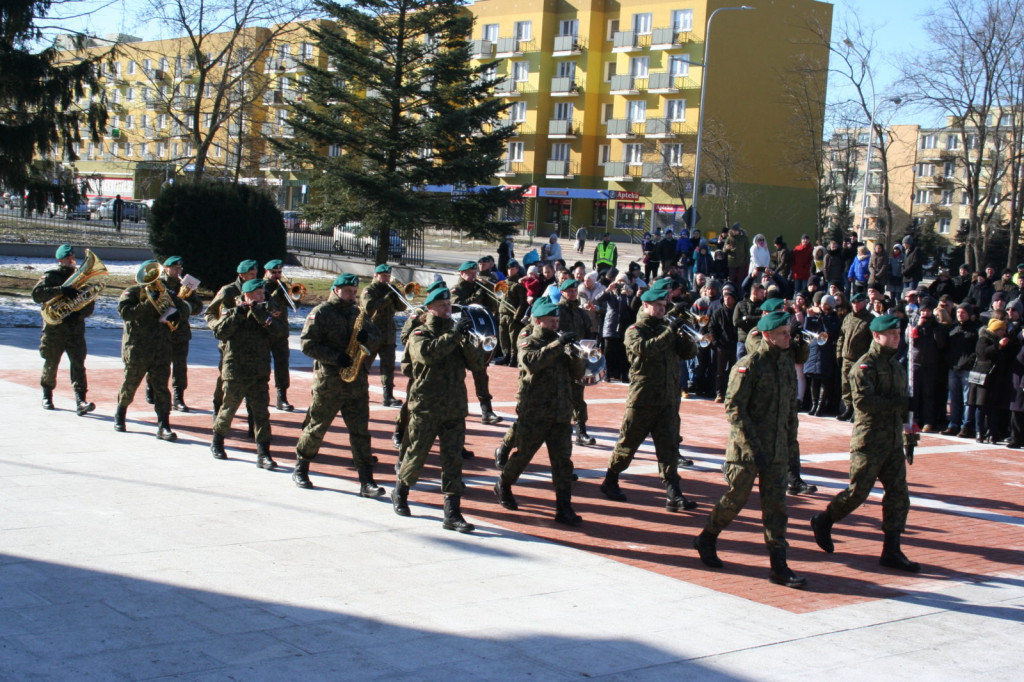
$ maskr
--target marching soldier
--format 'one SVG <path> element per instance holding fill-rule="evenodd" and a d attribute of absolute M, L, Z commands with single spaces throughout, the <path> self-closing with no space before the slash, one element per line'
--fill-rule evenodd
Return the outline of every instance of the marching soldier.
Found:
<path fill-rule="evenodd" d="M 866 294 L 858 293 L 851 297 L 852 312 L 843 318 L 836 346 L 837 360 L 841 366 L 841 375 L 842 404 L 837 420 L 848 421 L 853 417 L 852 394 L 849 376 L 854 364 L 868 351 L 872 340 L 870 327 L 873 317 L 868 307 L 868 300 Z"/>
<path fill-rule="evenodd" d="M 667 280 L 660 280 L 641 296 L 642 307 L 635 324 L 628 328 L 625 335 L 625 344 L 630 366 L 630 386 L 619 438 L 612 453 L 601 491 L 610 500 L 626 501 L 626 495 L 619 489 L 619 475 L 628 468 L 638 448 L 649 434 L 653 439 L 660 475 L 667 491 L 666 510 L 674 512 L 694 509 L 698 505 L 681 494 L 678 474 L 680 419 L 679 361 L 696 357 L 698 347 L 689 336 L 680 332 L 681 318 L 675 318 L 671 324 L 665 321 L 666 303 L 670 285 Z"/>
<path fill-rule="evenodd" d="M 465 370 L 483 369 L 486 362 L 485 354 L 469 341 L 465 333 L 471 326 L 471 321 L 464 315 L 456 328 L 451 319 L 451 295 L 448 290 L 439 288 L 429 294 L 426 301 L 427 313 L 425 321 L 412 332 L 406 352 L 412 364 L 412 381 L 408 394 L 409 424 L 401 467 L 392 496 L 393 507 L 397 515 L 409 516 L 408 495 L 410 489 L 418 480 L 427 455 L 435 439 L 439 439 L 442 475 L 441 488 L 444 499 L 444 528 L 464 533 L 471 532 L 475 527 L 461 515 L 461 497 L 465 487 L 462 478 L 462 452 L 465 436 L 465 419 L 468 411 L 465 384 Z"/>
<path fill-rule="evenodd" d="M 40 382 L 43 391 L 42 408 L 53 411 L 53 391 L 56 385 L 56 377 L 61 357 L 66 353 L 69 359 L 71 382 L 75 393 L 76 411 L 79 417 L 95 410 L 95 404 L 86 400 L 87 382 L 85 363 L 87 348 L 85 337 L 85 319 L 92 314 L 95 308 L 94 300 L 80 310 L 70 313 L 61 323 L 54 325 L 43 322 L 39 351 L 44 362 Z M 73 247 L 65 243 L 56 250 L 55 257 L 59 267 L 46 272 L 35 285 L 32 291 L 33 302 L 43 304 L 58 296 L 73 300 L 79 293 L 74 287 L 62 285 L 77 270 Z"/>
<path fill-rule="evenodd" d="M 271 471 L 278 466 L 270 454 L 269 385 L 271 348 L 275 338 L 280 338 L 280 327 L 287 327 L 286 318 L 275 314 L 265 302 L 265 280 L 253 279 L 242 284 L 242 299 L 232 308 L 221 307 L 221 317 L 213 325 L 214 336 L 223 344 L 222 372 L 224 381 L 224 400 L 214 422 L 211 449 L 214 459 L 227 459 L 224 444 L 234 415 L 244 398 L 253 417 L 257 454 L 257 467 Z"/>
<path fill-rule="evenodd" d="M 122 293 L 118 302 L 118 313 L 124 321 L 122 348 L 122 358 L 125 366 L 124 379 L 119 391 L 114 423 L 115 431 L 126 432 L 125 418 L 128 406 L 132 403 L 137 390 L 144 377 L 153 387 L 154 403 L 158 424 L 157 438 L 167 441 L 175 441 L 178 435 L 172 431 L 169 419 L 171 400 L 168 386 L 172 353 L 172 328 L 182 317 L 177 311 L 185 309 L 185 304 L 168 292 L 171 304 L 176 311 L 161 321 L 161 313 L 151 301 L 147 288 L 156 285 L 136 284 L 129 287 Z M 157 264 L 156 260 L 145 261 L 139 268 L 137 279 L 142 279 L 148 267 Z"/>
<path fill-rule="evenodd" d="M 283 261 L 279 259 L 268 261 L 264 266 L 266 276 L 265 289 L 265 299 L 268 308 L 273 316 L 282 320 L 283 324 L 273 325 L 270 351 L 273 362 L 276 391 L 276 409 L 286 412 L 294 412 L 294 406 L 288 402 L 287 391 L 290 386 L 290 359 L 288 315 L 291 305 L 288 292 L 285 291 L 282 280 Z"/>
<path fill-rule="evenodd" d="M 477 263 L 468 260 L 459 265 L 459 273 L 460 281 L 451 290 L 451 305 L 461 305 L 480 304 L 489 310 L 493 316 L 495 312 L 495 300 L 481 288 L 488 285 L 481 283 L 477 284 Z M 480 369 L 471 369 L 477 396 L 481 407 L 481 421 L 485 424 L 497 424 L 504 419 L 494 413 L 492 407 L 492 397 L 489 390 L 489 380 L 485 363 Z"/>
<path fill-rule="evenodd" d="M 559 331 L 560 315 L 567 309 L 545 297 L 532 304 L 532 333 L 520 343 L 520 371 L 517 411 L 519 420 L 528 424 L 527 428 L 518 429 L 518 446 L 502 470 L 493 489 L 502 507 L 514 511 L 519 508 L 511 489 L 542 444 L 546 444 L 551 464 L 552 480 L 556 493 L 556 522 L 576 526 L 583 521 L 571 507 L 571 494 L 573 467 L 571 459 L 573 406 L 572 389 L 584 374 L 585 364 L 582 359 L 567 353 L 567 346 L 577 338 L 577 332 L 570 330 Z"/>
<path fill-rule="evenodd" d="M 579 281 L 570 278 L 560 284 L 561 296 L 558 304 L 560 309 L 559 330 L 574 333 L 576 339 L 593 339 L 596 334 L 590 324 L 589 315 L 582 309 L 578 291 Z M 570 391 L 576 434 L 575 445 L 590 446 L 595 444 L 595 439 L 589 436 L 586 427 L 588 419 L 588 411 L 584 396 L 584 387 L 581 382 L 582 374 L 571 383 Z"/>
<path fill-rule="evenodd" d="M 395 314 L 406 308 L 390 284 L 392 267 L 386 264 L 376 266 L 373 281 L 361 292 L 360 304 L 365 313 L 381 332 L 382 340 L 377 353 L 380 358 L 380 374 L 383 391 L 382 405 L 386 407 L 401 407 L 403 403 L 394 397 L 394 377 L 396 350 L 396 331 L 394 319 Z M 371 365 L 373 360 L 372 355 L 370 359 Z"/>
<path fill-rule="evenodd" d="M 873 341 L 867 353 L 858 359 L 849 376 L 854 413 L 850 463 L 850 485 L 832 499 L 825 511 L 814 515 L 810 521 L 817 545 L 829 554 L 833 553 L 832 527 L 860 506 L 868 497 L 876 481 L 880 481 L 884 489 L 882 504 L 882 525 L 884 541 L 880 562 L 882 566 L 913 572 L 919 571 L 919 564 L 908 559 L 901 550 L 901 536 L 905 529 L 910 503 L 906 474 L 905 439 L 909 437 L 905 429 L 909 404 L 907 369 L 899 361 L 897 354 L 900 343 L 900 321 L 895 315 L 884 315 L 875 318 L 869 325 Z"/>
<path fill-rule="evenodd" d="M 231 308 L 242 295 L 242 286 L 245 282 L 256 278 L 258 264 L 256 260 L 248 259 L 240 262 L 236 269 L 237 277 L 235 281 L 221 287 L 205 311 L 204 316 L 208 326 L 212 329 L 214 323 L 220 318 L 222 308 Z M 213 402 L 213 411 L 215 415 L 219 412 L 223 399 L 223 382 L 220 373 L 221 368 L 219 365 L 219 372 L 214 391 Z M 223 344 L 219 343 L 218 348 L 223 357 Z"/>
<path fill-rule="evenodd" d="M 306 319 L 301 336 L 303 353 L 314 359 L 313 399 L 303 425 L 303 430 L 296 447 L 297 463 L 291 479 L 299 488 L 313 488 L 308 476 L 309 466 L 318 453 L 327 430 L 340 411 L 348 430 L 353 461 L 359 477 L 361 497 L 378 497 L 386 492 L 374 482 L 370 432 L 368 428 L 369 413 L 367 360 L 380 346 L 380 331 L 360 310 L 356 303 L 358 279 L 354 274 L 342 274 L 335 279 L 328 300 L 315 307 Z M 356 376 L 350 381 L 344 380 L 342 375 L 354 371 Z M 364 357 L 362 347 L 369 353 Z"/>
<path fill-rule="evenodd" d="M 169 293 L 177 296 L 184 306 L 177 326 L 172 332 L 172 366 L 171 383 L 173 391 L 173 399 L 172 406 L 174 410 L 187 413 L 191 410 L 184 402 L 183 395 L 188 386 L 187 363 L 192 333 L 188 317 L 201 313 L 203 305 L 194 291 L 186 290 L 186 296 L 181 296 L 181 279 L 183 268 L 183 259 L 179 256 L 170 256 L 164 262 L 160 279 Z M 147 378 L 147 402 L 153 404 L 153 388 Z"/>
<path fill-rule="evenodd" d="M 505 356 L 496 360 L 493 364 L 517 367 L 517 351 L 518 337 L 524 326 L 524 319 L 528 313 L 529 307 L 526 290 L 521 281 L 524 271 L 518 260 L 511 259 L 507 267 L 508 290 L 503 303 L 499 308 L 499 334 L 500 344 Z"/>

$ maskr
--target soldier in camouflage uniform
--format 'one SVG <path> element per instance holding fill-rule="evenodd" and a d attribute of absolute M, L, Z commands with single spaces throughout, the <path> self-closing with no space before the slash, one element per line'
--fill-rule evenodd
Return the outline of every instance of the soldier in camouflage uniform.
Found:
<path fill-rule="evenodd" d="M 87 376 L 84 362 L 87 354 L 85 335 L 85 319 L 93 313 L 95 306 L 94 300 L 80 310 L 69 314 L 60 324 L 52 325 L 43 322 L 39 351 L 44 361 L 40 382 L 43 392 L 42 407 L 53 411 L 53 390 L 56 385 L 56 377 L 61 357 L 66 353 L 69 359 L 71 381 L 75 394 L 77 415 L 82 416 L 94 410 L 95 404 L 87 401 Z M 74 299 L 79 293 L 72 286 L 64 287 L 63 283 L 75 273 L 76 266 L 73 248 L 65 243 L 56 250 L 55 256 L 59 267 L 46 272 L 32 289 L 32 300 L 41 305 L 58 296 Z"/>
<path fill-rule="evenodd" d="M 649 434 L 653 440 L 661 477 L 667 492 L 666 509 L 675 512 L 694 509 L 697 505 L 680 492 L 680 479 L 677 469 L 679 462 L 680 406 L 679 361 L 696 357 L 697 347 L 693 340 L 681 330 L 682 318 L 674 318 L 671 324 L 665 320 L 667 297 L 670 291 L 669 280 L 660 280 L 641 296 L 642 307 L 635 324 L 628 328 L 625 335 L 625 345 L 630 364 L 630 386 L 619 438 L 614 448 L 601 490 L 610 500 L 625 501 L 626 497 L 619 487 L 619 475 L 628 468 L 636 451 Z"/>
<path fill-rule="evenodd" d="M 224 382 L 224 401 L 214 421 L 211 451 L 215 459 L 227 459 L 224 442 L 236 411 L 244 398 L 253 417 L 257 454 L 257 466 L 270 471 L 278 467 L 270 455 L 269 385 L 271 348 L 275 336 L 280 336 L 280 328 L 287 325 L 286 318 L 273 315 L 265 300 L 265 281 L 256 279 L 247 281 L 242 285 L 243 297 L 233 308 L 222 308 L 220 319 L 213 324 L 213 334 L 223 345 L 222 371 Z"/>
<path fill-rule="evenodd" d="M 585 362 L 578 357 L 567 353 L 567 345 L 577 339 L 577 332 L 569 330 L 559 332 L 560 314 L 566 309 L 547 298 L 540 298 L 532 307 L 533 326 L 531 334 L 519 344 L 520 366 L 517 412 L 519 424 L 521 420 L 529 427 L 518 430 L 517 449 L 504 467 L 494 487 L 495 494 L 503 507 L 515 511 L 518 506 L 511 489 L 542 444 L 546 445 L 551 463 L 552 480 L 556 493 L 556 522 L 576 526 L 583 521 L 571 507 L 571 490 L 573 478 L 571 427 L 573 413 L 571 391 L 585 371 Z"/>
<path fill-rule="evenodd" d="M 303 430 L 296 447 L 297 461 L 292 479 L 299 488 L 313 488 L 308 476 L 309 465 L 318 453 L 327 430 L 340 411 L 348 430 L 353 462 L 358 473 L 361 497 L 379 497 L 386 491 L 374 482 L 370 432 L 368 428 L 369 413 L 367 360 L 354 357 L 349 348 L 353 335 L 358 343 L 366 348 L 370 355 L 376 351 L 381 341 L 379 331 L 367 316 L 363 316 L 361 328 L 356 329 L 356 323 L 361 311 L 356 304 L 358 278 L 351 274 L 343 274 L 334 279 L 332 291 L 327 301 L 316 306 L 307 317 L 301 335 L 303 353 L 314 359 L 313 397 L 303 425 Z M 357 361 L 360 367 L 352 382 L 342 381 L 341 371 L 353 367 Z"/>
<path fill-rule="evenodd" d="M 463 305 L 478 304 L 483 306 L 489 310 L 493 317 L 496 312 L 496 300 L 481 288 L 487 284 L 477 284 L 477 264 L 472 261 L 465 261 L 460 265 L 459 270 L 460 281 L 451 289 L 451 300 L 453 305 Z M 497 424 L 504 419 L 494 413 L 491 405 L 492 397 L 489 390 L 489 380 L 485 363 L 481 368 L 472 371 L 476 392 L 481 408 L 481 421 L 486 424 Z"/>
<path fill-rule="evenodd" d="M 192 291 L 185 299 L 180 296 L 183 262 L 181 256 L 171 256 L 164 261 L 162 274 L 160 280 L 171 294 L 177 296 L 184 306 L 177 327 L 172 333 L 172 365 L 171 384 L 173 391 L 173 399 L 172 406 L 174 410 L 189 413 L 190 409 L 184 402 L 183 396 L 188 385 L 187 364 L 190 342 L 192 335 L 191 328 L 188 318 L 201 312 L 203 307 L 200 298 Z M 152 385 L 147 379 L 147 402 L 153 403 Z"/>
<path fill-rule="evenodd" d="M 522 267 L 517 260 L 513 259 L 508 262 L 507 271 L 508 290 L 503 302 L 499 307 L 499 336 L 501 347 L 505 353 L 504 357 L 495 360 L 494 364 L 499 365 L 518 366 L 517 352 L 518 346 L 518 337 L 524 325 L 523 320 L 528 313 L 529 307 L 526 289 L 520 282 L 524 272 Z"/>
<path fill-rule="evenodd" d="M 882 504 L 882 525 L 884 541 L 880 565 L 912 572 L 919 571 L 919 564 L 908 559 L 901 550 L 900 538 L 905 529 L 910 503 L 906 474 L 905 445 L 905 427 L 909 406 L 909 394 L 906 367 L 901 364 L 897 355 L 900 342 L 900 320 L 892 314 L 874 318 L 870 325 L 873 341 L 867 353 L 860 357 L 849 375 L 855 415 L 851 446 L 849 486 L 833 498 L 825 511 L 812 517 L 811 525 L 817 544 L 828 553 L 834 552 L 831 530 L 834 523 L 840 521 L 860 506 L 868 497 L 876 481 L 880 481 L 884 489 Z"/>
<path fill-rule="evenodd" d="M 836 345 L 837 361 L 841 366 L 841 376 L 842 404 L 837 420 L 847 421 L 853 417 L 852 394 L 849 376 L 853 366 L 868 349 L 872 339 L 869 327 L 873 317 L 868 308 L 867 296 L 859 292 L 851 297 L 852 312 L 844 317 Z"/>
<path fill-rule="evenodd" d="M 579 281 L 569 278 L 560 284 L 562 294 L 558 304 L 560 308 L 559 327 L 562 331 L 575 333 L 577 339 L 594 339 L 596 334 L 591 325 L 589 315 L 582 309 L 579 297 Z M 590 446 L 595 444 L 595 439 L 589 436 L 586 427 L 589 415 L 584 396 L 584 386 L 581 381 L 582 375 L 572 382 L 570 392 L 573 411 L 573 418 L 576 428 L 575 445 Z"/>
<path fill-rule="evenodd" d="M 383 388 L 382 404 L 386 407 L 401 407 L 403 403 L 394 397 L 394 377 L 396 350 L 396 331 L 394 319 L 395 314 L 406 307 L 390 285 L 392 267 L 386 264 L 376 266 L 373 281 L 361 292 L 360 305 L 370 319 L 381 332 L 382 341 L 377 353 L 380 358 L 380 375 Z"/>
<path fill-rule="evenodd" d="M 282 279 L 284 262 L 276 258 L 266 263 L 264 267 L 266 279 L 265 284 L 265 301 L 272 314 L 283 321 L 283 324 L 272 326 L 272 333 L 270 351 L 273 363 L 276 392 L 276 409 L 286 412 L 294 412 L 294 406 L 288 402 L 287 391 L 290 386 L 290 356 L 288 315 L 291 308 L 290 296 L 284 290 Z"/>
<path fill-rule="evenodd" d="M 470 342 L 466 334 L 471 326 L 470 320 L 464 315 L 456 328 L 451 319 L 451 295 L 448 290 L 439 288 L 429 294 L 426 303 L 428 312 L 425 321 L 412 332 L 405 351 L 412 365 L 412 379 L 407 402 L 410 417 L 401 468 L 392 495 L 393 508 L 398 515 L 409 516 L 408 495 L 411 486 L 417 482 L 427 455 L 435 439 L 439 440 L 442 475 L 441 488 L 444 498 L 444 528 L 466 533 L 475 529 L 461 516 L 461 497 L 465 487 L 462 478 L 462 449 L 465 437 L 465 420 L 468 408 L 465 384 L 465 372 L 485 367 L 485 353 Z"/>
<path fill-rule="evenodd" d="M 221 316 L 222 308 L 231 308 L 242 295 L 242 286 L 245 282 L 256 278 L 258 265 L 257 261 L 249 259 L 240 262 L 236 269 L 237 277 L 235 281 L 221 287 L 207 308 L 204 314 L 208 327 L 212 329 L 213 325 Z M 218 413 L 223 400 L 223 383 L 220 372 L 216 381 L 213 399 L 213 409 L 214 415 Z M 218 347 L 222 358 L 223 354 L 223 344 L 219 342 Z M 223 366 L 219 366 L 219 372 L 221 371 Z"/>
<path fill-rule="evenodd" d="M 124 321 L 122 348 L 122 358 L 125 366 L 123 383 L 119 390 L 114 422 L 114 429 L 123 433 L 126 429 L 126 411 L 143 379 L 147 379 L 153 387 L 154 403 L 158 424 L 157 438 L 169 441 L 176 440 L 177 436 L 171 429 L 169 418 L 171 400 L 168 385 L 172 352 L 172 325 L 177 323 L 183 316 L 176 311 L 164 321 L 160 320 L 161 314 L 151 302 L 147 290 L 147 285 L 137 284 L 129 287 L 123 292 L 118 301 L 118 313 Z M 186 306 L 174 294 L 169 294 L 172 306 L 177 310 L 185 310 Z M 151 259 L 140 266 L 137 278 L 141 277 L 147 266 L 158 262 Z"/>
<path fill-rule="evenodd" d="M 756 479 L 759 484 L 765 540 L 770 553 L 771 569 L 769 576 L 771 582 L 789 587 L 802 587 L 807 581 L 789 570 L 786 558 L 787 543 L 785 537 L 788 519 L 786 505 L 787 470 L 792 450 L 796 447 L 798 430 L 795 365 L 789 349 L 791 336 L 788 313 L 778 310 L 762 317 L 758 324 L 762 340 L 753 351 L 738 361 L 731 372 L 725 402 L 726 412 L 731 426 L 726 455 L 726 479 L 730 488 L 716 504 L 703 531 L 693 542 L 702 562 L 713 569 L 723 567 L 716 550 L 717 537 L 745 506 Z"/>

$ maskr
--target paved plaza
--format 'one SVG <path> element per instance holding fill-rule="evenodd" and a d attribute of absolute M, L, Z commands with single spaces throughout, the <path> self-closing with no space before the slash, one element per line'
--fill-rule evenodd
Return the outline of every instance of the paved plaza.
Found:
<path fill-rule="evenodd" d="M 521 511 L 507 512 L 494 500 L 492 452 L 514 415 L 515 370 L 490 367 L 495 410 L 507 420 L 496 426 L 481 425 L 470 378 L 467 442 L 478 457 L 466 462 L 464 513 L 478 530 L 467 536 L 442 530 L 436 449 L 410 499 L 412 518 L 396 517 L 387 498 L 360 499 L 343 422 L 338 418 L 312 468 L 313 491 L 298 490 L 288 479 L 313 375 L 293 332 L 292 415 L 271 409 L 277 472 L 260 471 L 241 415 L 227 441 L 229 461 L 215 461 L 208 451 L 217 352 L 210 332 L 198 330 L 192 345 L 188 415 L 171 413 L 178 443 L 155 440 L 155 417 L 141 390 L 128 412 L 128 433 L 112 430 L 114 403 L 122 373 L 119 330 L 89 329 L 89 396 L 98 410 L 77 418 L 65 364 L 59 373 L 55 413 L 40 409 L 38 329 L 0 328 L 0 398 L 4 405 L 0 446 L 0 680 L 186 679 L 191 680 L 671 680 L 823 680 L 1019 680 L 1024 653 L 1024 453 L 954 438 L 926 435 L 909 474 L 913 505 L 903 549 L 923 570 L 911 575 L 880 567 L 880 491 L 835 529 L 836 554 L 818 551 L 807 523 L 846 482 L 851 425 L 801 414 L 800 437 L 805 479 L 819 487 L 818 494 L 790 498 L 790 565 L 810 582 L 804 591 L 770 585 L 756 495 L 718 543 L 725 570 L 705 570 L 691 544 L 724 487 L 720 469 L 728 431 L 722 406 L 703 400 L 683 401 L 684 447 L 697 465 L 683 471 L 683 491 L 701 504 L 695 512 L 669 514 L 649 441 L 622 480 L 628 503 L 610 503 L 597 490 L 619 427 L 627 386 L 607 383 L 587 389 L 595 447 L 575 449 L 575 508 L 586 521 L 576 530 L 553 524 L 554 496 L 543 448 L 516 490 Z M 380 407 L 380 383 L 371 376 L 371 428 L 379 482 L 391 491 L 395 453 L 389 437 L 397 410 Z"/>

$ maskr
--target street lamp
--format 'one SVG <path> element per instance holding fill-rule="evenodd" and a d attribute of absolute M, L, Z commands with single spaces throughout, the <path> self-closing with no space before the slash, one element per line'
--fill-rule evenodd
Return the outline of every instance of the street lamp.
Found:
<path fill-rule="evenodd" d="M 700 192 L 699 180 L 706 90 L 710 40 L 710 33 L 712 21 L 719 12 L 728 11 L 754 10 L 754 7 L 743 5 L 736 7 L 722 7 L 714 10 L 708 18 L 706 26 L 704 52 L 702 72 L 696 143 L 693 185 L 693 196 L 691 204 L 690 227 L 691 231 L 696 225 L 698 200 Z"/>

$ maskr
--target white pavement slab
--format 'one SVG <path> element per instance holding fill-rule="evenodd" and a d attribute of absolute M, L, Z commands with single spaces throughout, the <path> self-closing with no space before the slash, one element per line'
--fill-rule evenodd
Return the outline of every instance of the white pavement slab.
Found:
<path fill-rule="evenodd" d="M 437 508 L 414 505 L 411 520 L 395 516 L 387 499 L 361 500 L 347 481 L 329 480 L 330 488 L 304 492 L 291 485 L 287 471 L 268 473 L 240 461 L 215 462 L 204 445 L 161 443 L 147 433 L 116 434 L 108 421 L 40 410 L 37 389 L 0 379 L 0 611 L 0 679 L 107 680 L 133 679 L 246 680 L 561 680 L 585 678 L 624 680 L 760 680 L 783 679 L 1019 680 L 1024 660 L 1024 581 L 1019 574 L 910 592 L 906 596 L 796 615 L 484 523 L 467 536 L 442 530 Z M 37 329 L 0 329 L 0 370 L 39 368 Z M 119 364 L 115 335 L 91 334 L 89 367 Z M 214 357 L 201 349 L 194 362 L 208 364 Z"/>

